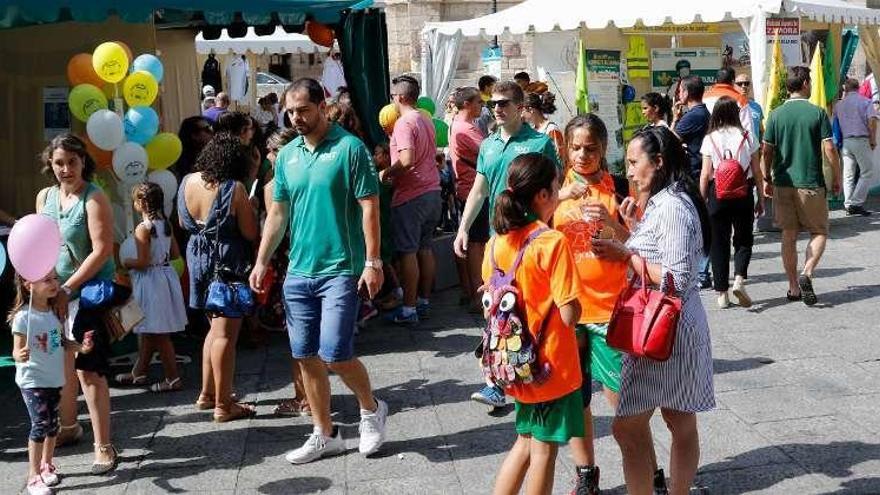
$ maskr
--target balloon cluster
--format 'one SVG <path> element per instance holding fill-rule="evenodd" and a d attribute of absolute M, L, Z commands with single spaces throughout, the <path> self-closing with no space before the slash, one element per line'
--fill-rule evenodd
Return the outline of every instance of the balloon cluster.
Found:
<path fill-rule="evenodd" d="M 438 148 L 442 148 L 448 146 L 449 128 L 445 121 L 434 117 L 436 106 L 434 102 L 430 97 L 422 96 L 417 100 L 416 107 L 419 112 L 432 122 L 435 130 L 435 143 Z M 395 123 L 400 116 L 399 112 L 393 103 L 389 103 L 381 109 L 378 117 L 379 123 L 389 137 L 393 132 Z"/>
<path fill-rule="evenodd" d="M 73 88 L 68 97 L 69 108 L 74 117 L 86 124 L 87 148 L 100 169 L 111 169 L 118 180 L 127 187 L 147 180 L 160 184 L 167 198 L 173 198 L 176 188 L 176 178 L 168 169 L 182 154 L 182 143 L 175 133 L 159 132 L 160 123 L 158 114 L 152 107 L 159 93 L 159 86 L 164 76 L 164 67 L 159 58 L 151 54 L 142 54 L 133 59 L 131 49 L 121 41 L 101 43 L 92 54 L 80 53 L 71 58 L 67 67 L 67 76 Z M 124 99 L 127 109 L 117 108 Z M 115 106 L 110 109 L 111 100 Z"/>

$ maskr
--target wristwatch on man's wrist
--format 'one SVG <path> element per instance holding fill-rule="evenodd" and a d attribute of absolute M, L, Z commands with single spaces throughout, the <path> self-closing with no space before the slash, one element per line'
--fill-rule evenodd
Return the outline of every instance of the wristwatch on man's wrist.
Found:
<path fill-rule="evenodd" d="M 365 267 L 368 268 L 372 268 L 381 271 L 383 267 L 383 263 L 381 259 L 380 258 L 376 258 L 374 259 L 367 259 L 365 262 Z"/>
<path fill-rule="evenodd" d="M 69 297 L 70 297 L 72 293 L 72 289 L 68 286 L 67 285 L 63 285 L 59 288 Z"/>

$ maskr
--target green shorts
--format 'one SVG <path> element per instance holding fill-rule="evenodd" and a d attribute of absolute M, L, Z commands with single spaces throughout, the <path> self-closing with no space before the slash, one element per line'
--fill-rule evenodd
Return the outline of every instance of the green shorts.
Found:
<path fill-rule="evenodd" d="M 589 375 L 608 389 L 616 393 L 620 391 L 620 377 L 622 362 L 622 356 L 620 352 L 608 346 L 605 339 L 608 327 L 607 323 L 599 324 L 581 324 L 576 326 L 577 337 L 586 334 L 590 352 L 582 358 L 582 368 L 585 375 Z M 585 397 L 585 405 L 589 404 Z M 590 390 L 588 387 L 583 390 Z"/>
<path fill-rule="evenodd" d="M 577 390 L 569 394 L 553 401 L 537 404 L 525 404 L 515 400 L 515 418 L 516 432 L 521 435 L 526 435 L 543 442 L 566 443 L 573 437 L 583 437 L 585 433 L 585 428 L 582 403 L 581 390 Z"/>

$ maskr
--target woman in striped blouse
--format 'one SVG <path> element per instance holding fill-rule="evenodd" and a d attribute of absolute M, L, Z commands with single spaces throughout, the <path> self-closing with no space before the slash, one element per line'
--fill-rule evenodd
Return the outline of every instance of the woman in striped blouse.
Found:
<path fill-rule="evenodd" d="M 656 126 L 641 130 L 630 143 L 627 151 L 628 175 L 640 189 L 650 194 L 643 216 L 637 220 L 635 200 L 623 199 L 620 210 L 632 233 L 626 245 L 614 240 L 593 240 L 594 251 L 599 257 L 628 261 L 632 269 L 640 268 L 642 257 L 647 263 L 650 282 L 665 288 L 666 274 L 671 274 L 675 290 L 682 300 L 682 310 L 671 357 L 665 362 L 625 355 L 622 363 L 620 399 L 613 425 L 613 433 L 622 450 L 627 491 L 632 495 L 650 494 L 652 490 L 652 469 L 650 453 L 652 442 L 649 420 L 658 407 L 672 435 L 670 494 L 687 495 L 698 466 L 699 446 L 696 413 L 710 410 L 715 406 L 709 329 L 706 314 L 699 296 L 697 276 L 700 261 L 710 244 L 710 227 L 707 210 L 696 186 L 688 175 L 688 162 L 680 141 L 668 128 Z"/>

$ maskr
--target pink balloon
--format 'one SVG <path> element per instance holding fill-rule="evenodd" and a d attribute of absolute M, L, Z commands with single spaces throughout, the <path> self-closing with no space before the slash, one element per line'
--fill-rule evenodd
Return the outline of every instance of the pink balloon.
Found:
<path fill-rule="evenodd" d="M 27 281 L 34 282 L 43 279 L 56 265 L 61 249 L 61 236 L 57 223 L 47 216 L 38 214 L 30 214 L 17 221 L 11 230 L 7 247 L 10 261 L 18 273 Z"/>

